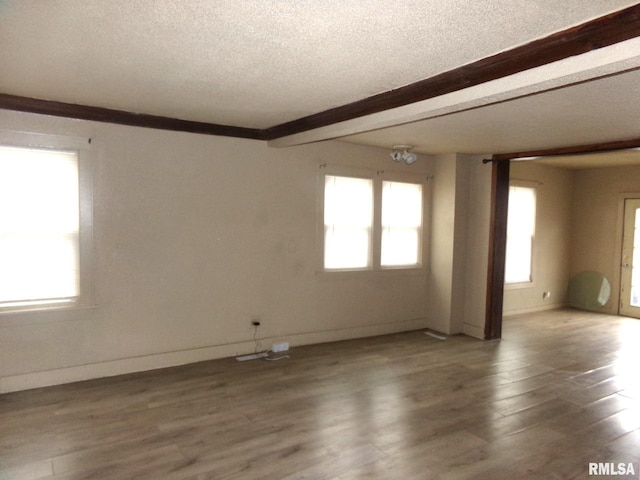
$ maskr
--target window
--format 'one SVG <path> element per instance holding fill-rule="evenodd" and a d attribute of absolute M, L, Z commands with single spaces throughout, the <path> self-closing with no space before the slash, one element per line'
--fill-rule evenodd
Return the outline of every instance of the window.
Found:
<path fill-rule="evenodd" d="M 324 214 L 325 236 L 325 246 L 324 265 L 326 269 L 348 269 L 369 268 L 371 261 L 371 238 L 373 214 L 373 181 L 368 179 L 332 176 L 326 175 L 325 180 L 325 203 Z"/>
<path fill-rule="evenodd" d="M 418 266 L 420 262 L 420 256 L 421 250 L 420 245 L 422 225 L 422 185 L 416 184 L 387 181 L 382 182 L 382 227 L 381 250 L 381 266 Z"/>
<path fill-rule="evenodd" d="M 88 273 L 88 259 L 85 254 L 90 244 L 90 211 L 81 199 L 83 193 L 79 152 L 74 150 L 37 148 L 0 145 L 0 311 L 8 311 L 76 305 L 88 297 L 88 279 L 82 275 Z"/>
<path fill-rule="evenodd" d="M 402 182 L 377 179 L 330 175 L 325 175 L 324 180 L 324 235 L 323 266 L 324 270 L 367 270 L 383 268 L 416 268 L 421 266 L 422 242 L 422 224 L 423 186 L 419 183 Z"/>
<path fill-rule="evenodd" d="M 533 282 L 532 271 L 533 243 L 535 231 L 536 199 L 536 192 L 534 188 L 519 186 L 510 186 L 509 193 L 509 203 L 507 223 L 507 235 L 505 277 L 505 284 L 524 283 L 529 283 Z"/>

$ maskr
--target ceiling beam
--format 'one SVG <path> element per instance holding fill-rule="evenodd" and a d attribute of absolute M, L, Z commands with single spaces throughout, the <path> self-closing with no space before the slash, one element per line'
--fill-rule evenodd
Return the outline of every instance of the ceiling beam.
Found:
<path fill-rule="evenodd" d="M 515 152 L 498 154 L 492 155 L 491 160 L 496 161 L 516 160 L 519 159 L 557 156 L 572 155 L 576 155 L 623 150 L 636 148 L 640 148 L 640 138 L 635 139 L 607 142 L 584 145 L 573 146 L 533 151 Z"/>
<path fill-rule="evenodd" d="M 640 4 L 630 7 L 497 54 L 397 89 L 378 94 L 361 100 L 268 128 L 264 133 L 268 140 L 272 140 L 414 103 L 447 94 L 581 54 L 640 36 Z"/>
<path fill-rule="evenodd" d="M 0 93 L 0 109 L 12 110 L 86 120 L 133 126 L 194 133 L 263 140 L 262 130 L 258 129 L 232 126 L 185 120 L 153 115 L 136 113 L 99 107 L 81 105 L 5 94 Z"/>

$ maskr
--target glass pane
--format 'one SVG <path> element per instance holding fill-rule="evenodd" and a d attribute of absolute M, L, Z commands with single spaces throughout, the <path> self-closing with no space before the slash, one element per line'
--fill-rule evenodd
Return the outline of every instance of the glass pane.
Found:
<path fill-rule="evenodd" d="M 420 264 L 420 236 L 422 224 L 422 206 L 423 202 L 422 185 L 410 183 L 383 181 L 382 188 L 382 217 L 381 266 L 415 266 Z"/>
<path fill-rule="evenodd" d="M 0 302 L 76 297 L 79 291 L 79 197 L 77 155 L 73 152 L 9 147 L 0 147 Z"/>
<path fill-rule="evenodd" d="M 635 209 L 635 225 L 634 232 L 631 271 L 631 279 L 630 298 L 629 300 L 630 306 L 636 307 L 640 307 L 640 234 L 639 236 L 640 228 L 640 209 Z"/>
<path fill-rule="evenodd" d="M 638 231 L 640 230 L 640 209 L 636 209 L 635 214 L 635 222 L 634 235 L 634 239 L 633 244 L 634 248 L 640 247 L 640 235 L 638 235 Z"/>
<path fill-rule="evenodd" d="M 325 239 L 324 268 L 329 269 L 362 268 L 367 268 L 369 264 L 370 229 L 328 227 L 325 231 Z"/>
<path fill-rule="evenodd" d="M 382 227 L 420 227 L 422 223 L 422 185 L 418 184 L 384 181 L 382 195 Z"/>
<path fill-rule="evenodd" d="M 533 236 L 535 229 L 535 201 L 536 197 L 534 188 L 511 186 L 509 192 L 508 223 L 507 222 L 508 235 L 524 235 Z"/>
<path fill-rule="evenodd" d="M 328 226 L 370 227 L 372 222 L 373 200 L 373 180 L 345 177 L 325 176 L 324 224 Z"/>
<path fill-rule="evenodd" d="M 634 307 L 640 307 L 640 288 L 637 286 L 632 286 L 631 288 L 630 301 L 630 305 Z"/>
<path fill-rule="evenodd" d="M 329 269 L 365 268 L 370 265 L 371 228 L 373 215 L 373 181 L 369 179 L 333 176 L 327 175 L 325 180 L 324 220 L 325 226 L 324 268 Z"/>
<path fill-rule="evenodd" d="M 74 152 L 63 152 L 5 147 L 0 147 L 0 230 L 6 232 L 61 232 L 70 233 L 78 230 L 79 221 L 78 206 L 79 199 L 78 190 L 77 157 Z"/>
<path fill-rule="evenodd" d="M 511 186 L 509 190 L 509 203 L 507 223 L 507 238 L 505 272 L 505 283 L 523 283 L 532 281 L 532 259 L 533 237 L 535 231 L 536 201 L 536 193 L 534 188 Z"/>
<path fill-rule="evenodd" d="M 632 268 L 633 270 L 632 275 L 634 280 L 633 283 L 640 285 L 640 282 L 636 282 L 635 280 L 637 277 L 640 281 L 640 277 L 637 276 L 640 275 L 640 261 L 640 248 L 635 248 L 634 246 L 632 254 Z M 635 231 L 635 236 L 638 237 L 638 230 Z"/>
<path fill-rule="evenodd" d="M 382 236 L 381 266 L 407 266 L 412 265 L 414 266 L 419 264 L 419 232 L 415 229 L 394 229 L 388 228 L 383 230 Z"/>
<path fill-rule="evenodd" d="M 44 236 L 40 235 L 1 235 L 0 240 L 0 268 L 5 272 L 11 272 L 11 276 L 4 274 L 0 275 L 0 302 L 10 302 L 42 299 L 67 298 L 77 296 L 79 288 L 78 283 L 78 273 L 77 236 L 61 235 Z"/>
<path fill-rule="evenodd" d="M 532 238 L 527 236 L 507 236 L 505 274 L 505 283 L 514 283 L 531 282 Z"/>

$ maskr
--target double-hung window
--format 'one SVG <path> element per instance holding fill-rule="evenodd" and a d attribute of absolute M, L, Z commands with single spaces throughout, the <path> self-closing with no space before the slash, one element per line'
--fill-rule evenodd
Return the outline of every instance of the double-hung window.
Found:
<path fill-rule="evenodd" d="M 369 179 L 327 175 L 325 181 L 324 223 L 325 233 L 324 265 L 325 269 L 365 269 L 371 266 L 372 231 L 373 221 L 373 181 Z"/>
<path fill-rule="evenodd" d="M 423 188 L 422 184 L 388 181 L 382 181 L 381 256 L 380 262 L 382 267 L 418 267 L 421 262 L 421 255 Z"/>
<path fill-rule="evenodd" d="M 529 283 L 533 281 L 532 271 L 533 249 L 535 229 L 536 205 L 536 192 L 535 188 L 516 185 L 511 185 L 509 191 L 509 202 L 507 222 L 507 237 L 505 271 L 505 284 Z"/>
<path fill-rule="evenodd" d="M 323 224 L 324 228 L 323 243 L 323 270 L 365 270 L 411 268 L 418 268 L 422 266 L 423 190 L 423 184 L 418 181 L 398 181 L 373 177 L 361 177 L 326 174 L 324 178 Z"/>
<path fill-rule="evenodd" d="M 79 152 L 73 149 L 28 147 L 9 145 L 0 145 L 0 311 L 26 310 L 65 306 L 75 306 L 87 301 L 89 296 L 89 266 L 88 249 L 90 245 L 90 205 L 85 204 L 89 187 L 86 172 L 82 171 Z"/>

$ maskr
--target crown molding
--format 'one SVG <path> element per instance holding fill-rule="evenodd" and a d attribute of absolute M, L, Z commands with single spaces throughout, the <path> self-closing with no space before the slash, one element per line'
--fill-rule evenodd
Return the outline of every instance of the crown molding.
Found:
<path fill-rule="evenodd" d="M 180 119 L 125 111 L 92 106 L 81 105 L 5 94 L 0 93 L 0 108 L 25 112 L 102 122 L 140 127 L 213 135 L 263 140 L 262 131 L 258 129 L 199 122 Z"/>

